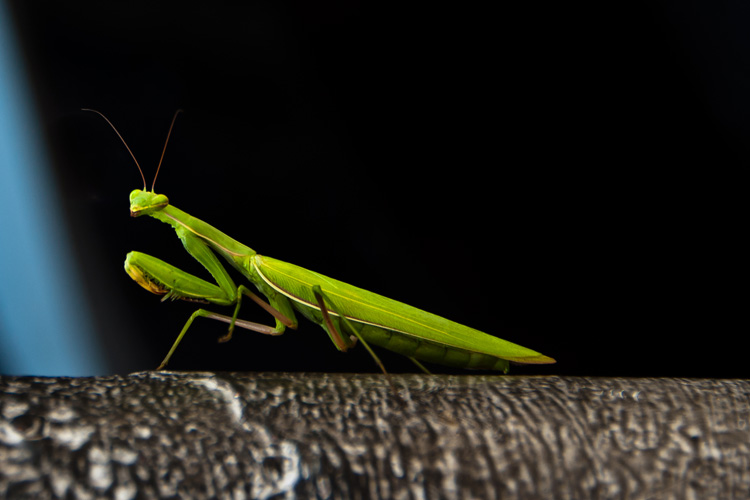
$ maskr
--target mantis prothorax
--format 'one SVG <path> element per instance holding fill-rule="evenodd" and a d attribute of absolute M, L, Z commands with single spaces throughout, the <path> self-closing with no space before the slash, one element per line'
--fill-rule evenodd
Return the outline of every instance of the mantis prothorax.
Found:
<path fill-rule="evenodd" d="M 178 111 L 173 118 L 150 191 L 146 190 L 145 176 L 133 153 L 112 123 L 101 112 L 85 109 L 101 115 L 115 131 L 127 148 L 140 171 L 144 187 L 130 192 L 130 212 L 133 217 L 147 215 L 172 226 L 190 254 L 209 271 L 216 284 L 210 283 L 149 255 L 134 251 L 126 254 L 125 271 L 142 287 L 167 299 L 180 299 L 234 307 L 233 315 L 229 316 L 199 308 L 189 318 L 158 369 L 165 367 L 195 319 L 204 317 L 229 323 L 228 332 L 219 341 L 228 341 L 231 337 L 235 326 L 268 335 L 282 335 L 287 328 L 297 329 L 296 311 L 324 329 L 337 349 L 345 351 L 355 345 L 357 339 L 365 346 L 382 370 L 387 372 L 369 344 L 379 346 L 410 358 L 423 370 L 427 371 L 418 360 L 454 367 L 508 371 L 510 362 L 540 364 L 555 363 L 554 359 L 532 350 L 405 304 L 353 286 L 292 264 L 261 255 L 205 222 L 191 216 L 170 204 L 167 196 L 155 193 L 154 186 Z M 275 325 L 265 325 L 238 319 L 243 296 L 250 298 L 274 317 Z M 217 253 L 238 271 L 266 298 L 268 303 L 244 285 L 236 285 L 218 258 Z"/>

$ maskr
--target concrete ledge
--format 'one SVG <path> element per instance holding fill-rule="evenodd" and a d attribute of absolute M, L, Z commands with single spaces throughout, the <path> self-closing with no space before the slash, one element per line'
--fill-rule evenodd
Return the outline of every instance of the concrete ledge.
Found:
<path fill-rule="evenodd" d="M 88 378 L 0 377 L 0 498 L 8 498 L 366 498 L 613 498 L 745 498 L 750 490 L 750 381 L 738 380 L 639 379 L 505 376 L 455 376 L 375 375 L 287 373 L 197 373 L 146 372 L 123 376 Z"/>

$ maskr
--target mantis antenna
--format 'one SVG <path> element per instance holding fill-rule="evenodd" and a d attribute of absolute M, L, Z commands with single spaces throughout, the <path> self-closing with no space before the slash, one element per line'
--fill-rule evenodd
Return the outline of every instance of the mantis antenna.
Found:
<path fill-rule="evenodd" d="M 98 114 L 111 126 L 123 143 L 133 159 L 141 175 L 144 185 L 143 190 L 146 191 L 146 182 L 144 174 L 136 158 L 124 139 L 116 128 L 104 114 L 96 110 L 87 108 L 81 108 L 85 111 L 90 111 Z M 152 185 L 151 192 L 154 192 L 155 182 L 159 172 L 169 139 L 177 116 L 182 110 L 178 108 L 173 118 L 169 130 L 154 178 Z"/>
<path fill-rule="evenodd" d="M 152 183 L 152 187 L 151 192 L 155 192 L 154 189 L 156 179 L 158 175 L 167 146 L 175 121 L 178 115 L 183 110 L 179 109 L 175 113 L 173 117 L 163 149 L 155 175 Z"/>

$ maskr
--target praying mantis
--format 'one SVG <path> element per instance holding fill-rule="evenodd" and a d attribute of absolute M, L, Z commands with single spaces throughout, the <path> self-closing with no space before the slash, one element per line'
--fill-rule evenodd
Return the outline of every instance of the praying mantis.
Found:
<path fill-rule="evenodd" d="M 154 187 L 179 109 L 174 115 L 150 191 L 146 187 L 143 171 L 124 139 L 106 116 L 94 109 L 83 109 L 99 114 L 113 129 L 125 146 L 136 164 L 143 180 L 143 188 L 130 192 L 130 213 L 132 217 L 149 216 L 173 227 L 188 253 L 210 273 L 216 283 L 211 283 L 152 256 L 136 251 L 127 253 L 124 267 L 128 275 L 143 288 L 162 297 L 162 301 L 174 299 L 234 307 L 232 315 L 224 315 L 199 308 L 190 316 L 157 371 L 165 367 L 196 318 L 203 317 L 229 323 L 228 332 L 218 340 L 224 342 L 231 339 L 235 326 L 271 336 L 282 335 L 287 328 L 297 329 L 296 312 L 322 327 L 338 350 L 346 351 L 360 341 L 385 374 L 385 368 L 370 344 L 407 356 L 422 370 L 429 373 L 420 361 L 461 368 L 495 370 L 508 373 L 510 362 L 526 364 L 551 364 L 556 360 L 535 351 L 408 305 L 356 287 L 292 264 L 262 255 L 205 222 L 188 214 L 171 204 L 166 196 L 155 192 Z M 244 296 L 266 310 L 276 320 L 272 326 L 238 319 Z M 218 255 L 239 272 L 267 301 L 243 284 L 236 286 Z"/>

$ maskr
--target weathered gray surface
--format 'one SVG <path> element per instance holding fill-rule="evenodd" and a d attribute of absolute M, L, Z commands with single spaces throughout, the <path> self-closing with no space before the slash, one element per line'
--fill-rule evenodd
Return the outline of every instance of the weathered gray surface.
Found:
<path fill-rule="evenodd" d="M 750 382 L 735 380 L 624 379 L 494 376 L 392 376 L 398 397 L 382 375 L 165 373 L 150 372 L 121 377 L 66 379 L 0 377 L 0 498 L 29 498 L 331 498 L 747 498 L 750 494 Z"/>

